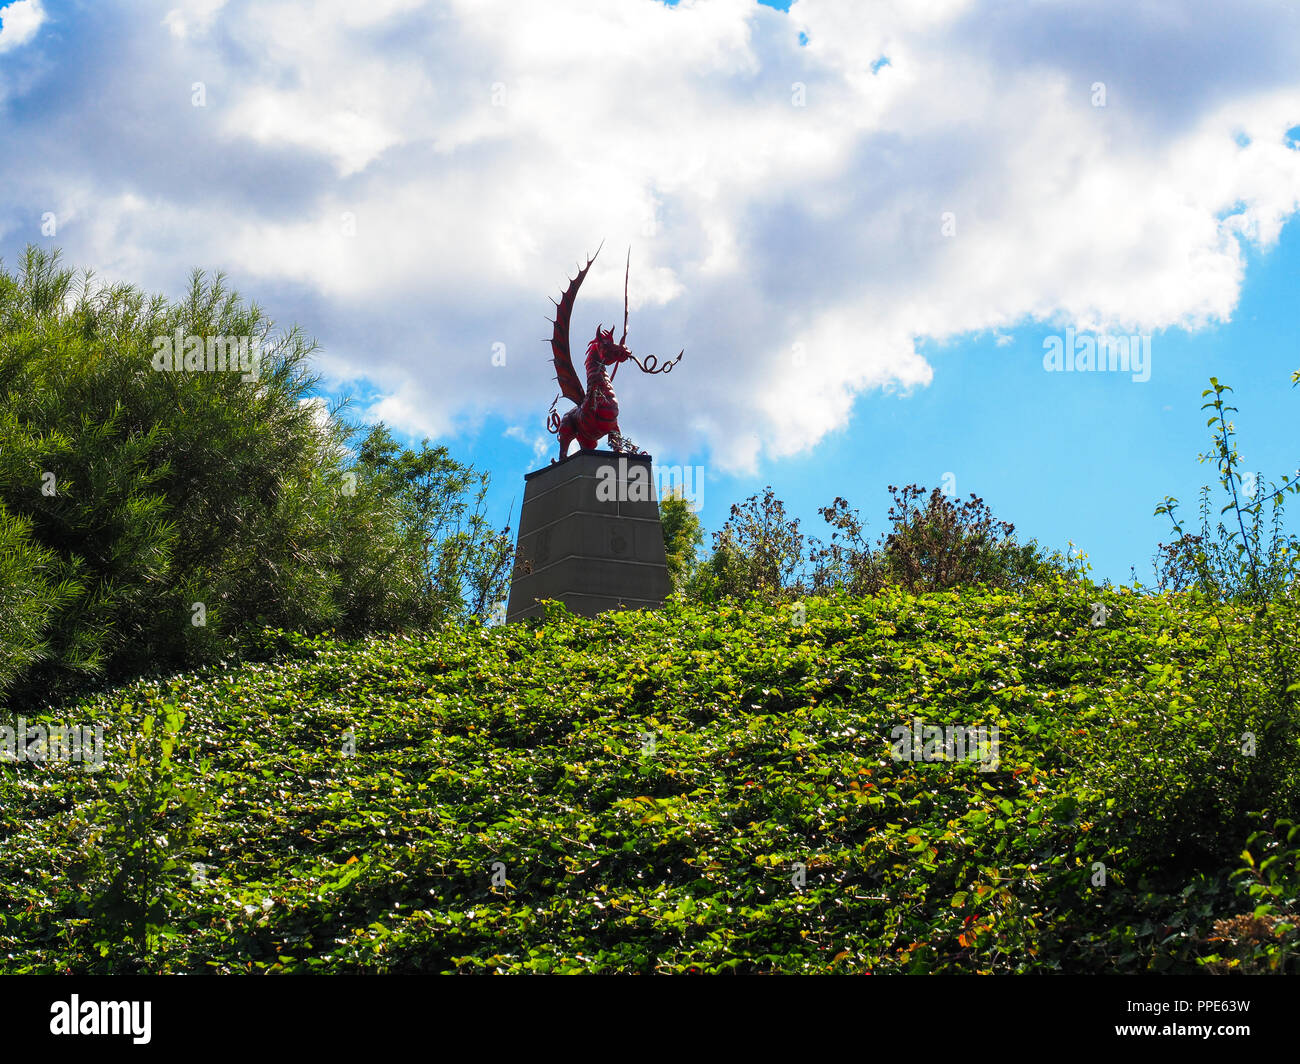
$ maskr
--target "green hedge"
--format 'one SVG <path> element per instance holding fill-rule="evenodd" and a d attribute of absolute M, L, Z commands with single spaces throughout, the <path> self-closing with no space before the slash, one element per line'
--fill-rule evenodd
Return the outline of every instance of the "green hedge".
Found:
<path fill-rule="evenodd" d="M 1295 816 L 1297 780 L 1283 773 L 1267 811 L 1244 807 L 1242 793 L 1270 751 L 1243 754 L 1239 736 L 1255 727 L 1262 706 L 1223 692 L 1219 623 L 1234 637 L 1245 623 L 1181 597 L 1105 591 L 1105 625 L 1080 585 L 1064 582 L 1025 593 L 974 591 L 810 599 L 792 606 L 689 606 L 546 621 L 345 643 L 273 633 L 279 660 L 143 682 L 62 708 L 63 720 L 107 725 L 106 768 L 95 774 L 66 764 L 0 766 L 0 962 L 8 971 L 217 971 L 966 972 L 1203 970 L 1204 963 L 1286 967 L 1294 921 L 1283 886 L 1268 949 L 1226 959 L 1213 927 L 1255 907 L 1230 877 L 1258 814 Z M 1000 759 L 990 772 L 973 762 L 894 760 L 890 730 L 918 716 L 929 724 L 998 727 Z"/>

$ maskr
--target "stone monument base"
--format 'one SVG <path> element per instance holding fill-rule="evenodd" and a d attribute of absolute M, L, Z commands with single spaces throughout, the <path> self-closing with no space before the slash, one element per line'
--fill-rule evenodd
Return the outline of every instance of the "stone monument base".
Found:
<path fill-rule="evenodd" d="M 520 517 L 517 558 L 506 617 L 507 623 L 543 614 L 539 599 L 561 600 L 572 613 L 591 617 L 607 609 L 660 607 L 671 588 L 657 498 L 655 493 L 650 456 L 600 450 L 582 451 L 527 475 Z"/>

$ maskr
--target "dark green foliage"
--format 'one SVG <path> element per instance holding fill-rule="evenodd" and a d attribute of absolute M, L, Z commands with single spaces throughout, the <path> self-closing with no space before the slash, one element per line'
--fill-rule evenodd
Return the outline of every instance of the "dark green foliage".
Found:
<path fill-rule="evenodd" d="M 308 365 L 314 346 L 296 330 L 281 331 L 216 278 L 194 273 L 186 298 L 174 303 L 121 286 L 97 286 L 59 266 L 57 256 L 29 248 L 16 277 L 0 270 L 0 540 L 5 544 L 0 612 L 0 688 L 20 704 L 49 696 L 73 674 L 129 677 L 153 667 L 217 660 L 267 625 L 313 633 L 332 629 L 349 634 L 419 625 L 478 612 L 502 586 L 506 535 L 485 529 L 481 506 L 486 479 L 438 450 L 400 451 L 380 426 L 367 437 L 357 462 L 347 446 L 357 428 L 318 408 Z M 183 337 L 246 337 L 262 354 L 255 372 L 161 372 L 153 366 L 158 343 L 178 332 Z"/>
<path fill-rule="evenodd" d="M 802 573 L 806 561 L 805 538 L 799 529 L 800 520 L 787 518 L 784 505 L 769 485 L 760 497 L 753 494 L 742 504 L 732 504 L 727 522 L 714 536 L 713 553 L 696 574 L 688 589 L 689 597 L 705 602 L 718 602 L 724 599 L 756 596 L 770 600 L 800 594 Z"/>
<path fill-rule="evenodd" d="M 1259 710 L 1252 687 L 1242 703 L 1214 696 L 1227 664 L 1205 613 L 1186 596 L 1154 597 L 1062 579 L 1019 592 L 968 589 L 914 596 L 891 587 L 865 599 L 835 595 L 768 607 L 671 603 L 663 610 L 574 618 L 555 608 L 547 621 L 343 643 L 278 634 L 283 659 L 142 682 L 62 707 L 64 719 L 107 724 L 107 767 L 97 774 L 62 764 L 0 766 L 0 962 L 8 971 L 116 971 L 135 967 L 135 958 L 95 945 L 106 941 L 105 877 L 82 878 L 85 822 L 103 822 L 147 719 L 181 706 L 186 714 L 169 771 L 181 792 L 197 787 L 212 801 L 191 820 L 175 799 L 167 807 L 187 830 L 142 856 L 167 875 L 196 860 L 209 866 L 203 881 L 171 879 L 132 896 L 154 899 L 145 967 L 154 971 L 970 972 L 1200 970 L 1202 960 L 1295 970 L 1294 952 L 1242 962 L 1214 929 L 1244 909 L 1229 877 L 1258 822 L 1247 816 L 1248 757 L 1236 740 Z M 965 761 L 894 761 L 889 734 L 917 715 L 928 723 L 998 726 L 1001 758 L 992 772 Z M 1245 616 L 1224 613 L 1246 673 L 1265 658 Z M 1297 781 L 1290 776 L 1268 798 L 1268 823 L 1297 814 Z M 1274 862 L 1277 913 L 1294 904 L 1293 875 Z M 1096 625 L 1095 594 L 1109 612 Z"/>
<path fill-rule="evenodd" d="M 916 594 L 981 584 L 991 588 L 1016 589 L 1044 580 L 1066 568 L 1060 559 L 1047 559 L 1034 543 L 1020 544 L 1015 540 L 1013 524 L 995 519 L 983 500 L 973 494 L 964 502 L 956 502 L 935 488 L 922 507 L 918 501 L 926 497 L 924 488 L 912 484 L 902 488 L 888 487 L 894 500 L 888 515 L 891 529 L 877 550 L 875 561 L 886 580 Z"/>
<path fill-rule="evenodd" d="M 212 785 L 220 781 L 207 775 L 210 763 L 201 763 L 196 771 L 179 770 L 173 756 L 185 716 L 172 704 L 161 707 L 161 717 L 145 716 L 132 743 L 113 760 L 121 771 L 107 773 L 107 796 L 78 811 L 70 824 L 71 834 L 79 840 L 80 855 L 72 859 L 68 872 L 85 899 L 88 931 L 99 932 L 91 946 L 117 970 L 148 969 L 148 957 L 159 945 L 162 936 L 180 933 L 167 921 L 182 903 L 180 891 L 199 876 L 189 847 L 199 818 L 210 800 L 199 780 Z"/>
<path fill-rule="evenodd" d="M 703 542 L 703 531 L 698 517 L 691 504 L 680 491 L 671 491 L 659 501 L 659 505 L 669 573 L 673 589 L 677 591 L 684 591 L 698 569 L 698 551 Z"/>
<path fill-rule="evenodd" d="M 446 619 L 486 618 L 508 589 L 513 548 L 508 528 L 496 532 L 489 527 L 483 512 L 490 477 L 453 459 L 445 447 L 430 447 L 427 438 L 418 451 L 400 448 L 383 425 L 373 427 L 359 446 L 356 470 L 369 491 L 393 503 L 396 510 L 398 542 L 391 553 L 410 603 L 369 603 L 372 629 L 399 619 L 401 627 L 432 623 Z"/>
<path fill-rule="evenodd" d="M 689 596 L 708 602 L 755 595 L 768 600 L 836 590 L 856 594 L 873 594 L 892 584 L 914 594 L 980 585 L 991 588 L 1019 589 L 1081 571 L 1060 555 L 1044 553 L 1035 542 L 1018 543 L 1011 523 L 997 521 L 979 496 L 958 503 L 936 489 L 928 494 L 918 485 L 891 487 L 890 528 L 873 547 L 867 540 L 862 519 L 846 500 L 839 497 L 818 512 L 832 529 L 830 540 L 806 539 L 770 487 L 733 508 L 727 523 L 714 537 L 714 552 L 687 587 Z"/>
<path fill-rule="evenodd" d="M 50 653 L 48 638 L 51 617 L 74 601 L 83 589 L 54 554 L 32 541 L 30 522 L 11 515 L 0 500 L 0 692 L 35 664 L 47 659 Z"/>
<path fill-rule="evenodd" d="M 1274 826 L 1252 833 L 1241 856 L 1245 864 L 1233 876 L 1243 901 L 1252 910 L 1215 921 L 1210 942 L 1216 945 L 1218 951 L 1206 959 L 1206 966 L 1213 972 L 1282 972 L 1294 970 L 1294 959 L 1300 946 L 1300 826 L 1283 817 Z"/>

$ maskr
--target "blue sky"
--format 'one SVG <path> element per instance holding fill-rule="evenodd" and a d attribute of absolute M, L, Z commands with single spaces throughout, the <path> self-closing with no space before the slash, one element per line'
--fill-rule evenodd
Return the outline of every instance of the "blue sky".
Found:
<path fill-rule="evenodd" d="M 225 272 L 242 293 L 319 339 L 326 394 L 353 393 L 360 412 L 414 439 L 426 434 L 494 474 L 493 513 L 503 520 L 528 471 L 553 455 L 543 424 L 552 395 L 543 317 L 581 257 L 607 241 L 574 312 L 574 346 L 621 314 L 623 254 L 632 246 L 630 347 L 638 354 L 687 355 L 669 378 L 619 372 L 624 432 L 666 464 L 704 469 L 703 524 L 716 530 L 731 504 L 771 484 L 812 534 L 824 530 L 815 510 L 842 494 L 881 532 L 890 484 L 951 482 L 1045 545 L 1079 544 L 1103 577 L 1150 576 L 1150 556 L 1168 529 L 1151 511 L 1167 493 L 1194 507 L 1206 437 L 1200 393 L 1213 373 L 1236 387 L 1243 454 L 1268 477 L 1298 467 L 1296 297 L 1300 258 L 1300 17 L 1271 1 L 1134 6 L 1121 0 L 1010 5 L 934 0 L 863 5 L 849 0 L 513 3 L 501 0 L 61 2 L 0 0 L 0 257 L 11 264 L 27 242 L 62 248 L 68 263 L 175 295 L 192 265 Z M 1150 374 L 1046 372 L 1043 341 L 1066 332 L 1150 337 Z"/>

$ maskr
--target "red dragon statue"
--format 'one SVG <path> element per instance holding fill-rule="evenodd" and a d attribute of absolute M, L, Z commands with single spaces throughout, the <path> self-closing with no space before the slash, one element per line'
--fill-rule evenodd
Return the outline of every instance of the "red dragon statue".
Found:
<path fill-rule="evenodd" d="M 627 286 L 630 269 L 630 248 L 625 273 L 625 310 L 623 332 L 617 344 L 613 339 L 612 329 L 604 330 L 597 326 L 595 338 L 588 344 L 585 361 L 586 390 L 575 372 L 569 347 L 569 323 L 578 291 L 589 269 L 599 252 L 599 248 L 566 288 L 558 304 L 551 341 L 554 366 L 562 395 L 577 405 L 561 417 L 556 412 L 559 394 L 551 405 L 547 426 L 549 432 L 559 436 L 559 456 L 552 464 L 566 457 L 570 442 L 576 438 L 582 450 L 593 450 L 601 438 L 608 436 L 612 450 L 625 453 L 643 453 L 621 434 L 618 422 L 619 409 L 612 382 L 619 365 L 630 360 L 647 374 L 668 373 L 681 359 L 685 351 L 660 367 L 655 356 L 647 356 L 644 364 L 625 347 L 628 313 Z"/>

